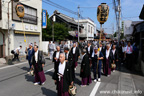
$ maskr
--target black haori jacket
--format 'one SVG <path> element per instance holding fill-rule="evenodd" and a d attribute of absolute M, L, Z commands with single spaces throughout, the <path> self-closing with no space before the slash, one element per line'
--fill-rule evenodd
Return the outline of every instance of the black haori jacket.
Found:
<path fill-rule="evenodd" d="M 73 54 L 72 56 L 71 52 L 69 52 L 68 57 L 68 59 L 66 58 L 66 61 L 67 59 L 71 67 L 73 63 Z M 66 52 L 65 55 L 66 56 Z"/>
<path fill-rule="evenodd" d="M 117 48 L 114 55 L 113 53 L 113 60 L 115 60 L 115 61 L 119 59 L 118 52 Z"/>
<path fill-rule="evenodd" d="M 68 92 L 69 86 L 71 85 L 72 79 L 71 66 L 70 68 L 69 62 L 66 62 L 66 64 L 63 77 L 63 92 Z M 58 70 L 55 70 L 55 71 L 52 78 L 54 78 L 52 79 L 57 81 L 57 88 L 58 86 L 59 79 L 58 76 Z M 58 69 L 58 68 L 57 67 L 57 69 Z"/>
<path fill-rule="evenodd" d="M 38 63 L 37 61 L 38 67 L 38 72 L 44 71 L 43 70 L 42 64 L 45 64 L 45 60 L 43 56 L 43 52 L 38 50 Z M 36 67 L 35 54 L 34 54 L 32 58 L 32 65 L 34 66 L 34 70 Z"/>
<path fill-rule="evenodd" d="M 79 48 L 77 47 L 76 46 L 75 55 L 75 60 L 77 63 L 78 60 L 79 55 L 80 56 Z M 70 53 L 73 55 L 73 48 L 72 46 Z"/>
<path fill-rule="evenodd" d="M 80 77 L 84 78 L 90 76 L 90 72 L 91 74 L 90 70 L 90 66 L 89 62 L 90 64 L 89 59 L 89 57 L 86 53 L 82 60 L 81 65 L 80 76 Z M 82 69 L 83 71 L 82 73 L 81 71 Z"/>
<path fill-rule="evenodd" d="M 94 47 L 90 46 L 90 53 L 89 55 L 88 48 L 89 47 L 86 48 L 88 56 L 91 56 L 88 58 L 92 58 L 93 48 Z"/>
<path fill-rule="evenodd" d="M 111 68 L 111 64 L 113 63 L 113 55 L 112 50 L 110 50 L 109 57 L 108 56 L 109 62 L 109 68 Z M 103 62 L 104 60 L 103 64 L 106 65 L 106 49 L 103 54 L 104 55 L 104 59 Z"/>

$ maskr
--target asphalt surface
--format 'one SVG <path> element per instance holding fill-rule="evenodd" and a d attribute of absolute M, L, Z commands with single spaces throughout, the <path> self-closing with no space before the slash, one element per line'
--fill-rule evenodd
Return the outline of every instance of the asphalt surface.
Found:
<path fill-rule="evenodd" d="M 44 86 L 39 85 L 35 86 L 33 85 L 34 77 L 27 74 L 28 68 L 29 68 L 28 63 L 21 64 L 16 66 L 11 65 L 10 67 L 6 68 L 1 67 L 0 72 L 0 96 L 57 96 L 56 86 L 55 85 L 53 79 L 52 81 L 53 69 L 53 64 L 50 60 L 46 59 L 46 64 L 44 68 L 46 78 L 46 82 Z M 76 71 L 76 77 L 75 84 L 77 88 L 77 95 L 75 96 L 144 96 L 144 76 L 142 76 L 136 73 L 132 73 L 124 68 L 123 67 L 121 71 L 112 72 L 111 76 L 109 77 L 102 75 L 101 80 L 100 86 L 97 85 L 97 83 L 91 82 L 93 83 L 88 86 L 84 87 L 80 87 L 81 82 L 80 73 L 80 64 L 79 64 Z M 133 94 L 128 93 L 130 94 L 115 93 L 111 93 L 115 91 L 122 90 L 135 90 L 139 93 Z M 106 93 L 105 91 L 110 91 Z M 93 79 L 93 74 L 91 74 L 92 76 Z"/>

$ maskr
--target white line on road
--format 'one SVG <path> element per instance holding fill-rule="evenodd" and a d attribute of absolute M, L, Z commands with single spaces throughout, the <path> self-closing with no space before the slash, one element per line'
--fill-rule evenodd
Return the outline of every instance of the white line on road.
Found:
<path fill-rule="evenodd" d="M 45 71 L 44 73 L 46 73 L 55 69 L 53 68 L 50 69 Z"/>
<path fill-rule="evenodd" d="M 24 63 L 13 64 L 15 65 L 10 65 L 3 67 L 0 68 L 0 70 L 3 69 L 9 68 L 21 65 L 28 63 L 29 62 L 22 62 Z"/>
<path fill-rule="evenodd" d="M 88 96 L 95 96 L 96 93 L 99 87 L 101 82 L 97 82 L 94 87 L 90 95 Z"/>
<path fill-rule="evenodd" d="M 22 65 L 26 63 L 29 63 L 27 62 L 22 62 L 24 63 L 13 64 L 15 65 L 10 65 L 3 67 L 0 68 L 0 70 L 3 69 L 9 68 L 17 66 Z M 43 57 L 46 58 L 48 57 Z"/>

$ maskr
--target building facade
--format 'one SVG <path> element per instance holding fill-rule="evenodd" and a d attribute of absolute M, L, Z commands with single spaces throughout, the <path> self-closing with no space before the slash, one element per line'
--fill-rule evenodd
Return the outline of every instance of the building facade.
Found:
<path fill-rule="evenodd" d="M 33 43 L 35 42 L 40 46 L 42 39 L 42 27 L 41 23 L 42 17 L 42 1 L 40 0 L 36 0 L 24 1 L 20 2 L 22 1 L 18 2 L 24 6 L 24 10 L 25 14 L 23 18 L 24 19 L 20 19 L 16 14 L 16 10 L 15 10 L 17 3 L 13 1 L 12 0 L 9 4 L 9 37 L 8 34 L 8 2 L 11 0 L 3 0 L 5 1 L 1 2 L 0 11 L 1 9 L 0 18 L 0 54 L 0 58 L 3 57 L 7 57 L 11 51 L 12 50 L 20 46 L 21 44 L 23 48 L 21 50 L 23 53 L 27 45 L 27 48 L 29 43 Z M 8 36 L 10 39 L 9 38 L 10 42 L 8 45 Z M 24 38 L 24 33 L 25 35 L 26 38 Z M 26 40 L 26 43 L 23 41 Z M 8 47 L 9 44 L 9 49 Z M 22 22 L 23 20 L 23 24 Z"/>
<path fill-rule="evenodd" d="M 89 19 L 81 19 L 79 20 L 79 24 L 84 27 L 80 33 L 80 37 L 85 38 L 85 40 L 94 40 L 94 35 L 96 32 L 96 25 L 92 20 L 88 18 Z M 78 20 L 75 21 L 78 23 Z"/>

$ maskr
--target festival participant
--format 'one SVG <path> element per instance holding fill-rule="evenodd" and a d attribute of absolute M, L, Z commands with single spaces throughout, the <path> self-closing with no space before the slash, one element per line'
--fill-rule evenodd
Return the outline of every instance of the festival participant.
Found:
<path fill-rule="evenodd" d="M 36 44 L 34 47 L 34 51 L 35 51 L 34 55 L 32 59 L 32 68 L 34 68 L 35 80 L 34 86 L 35 85 L 40 85 L 38 84 L 44 85 L 46 80 L 44 73 L 43 68 L 45 64 L 45 60 L 41 51 L 38 50 L 38 46 Z"/>
<path fill-rule="evenodd" d="M 68 65 L 70 65 L 68 61 L 67 63 L 65 60 L 65 54 L 64 53 L 60 53 L 60 59 L 59 57 L 60 62 L 58 66 L 57 67 L 59 68 L 56 68 L 57 70 L 56 69 L 53 75 L 53 78 L 55 83 L 57 86 L 57 95 L 60 96 L 70 96 L 68 90 L 70 85 L 73 86 L 72 76 L 71 71 L 71 67 Z"/>
<path fill-rule="evenodd" d="M 82 52 L 82 56 L 83 54 L 82 59 L 80 72 L 80 76 L 82 79 L 81 83 L 81 87 L 85 87 L 85 86 L 90 84 L 92 82 L 91 79 L 91 74 L 89 62 L 89 56 L 87 54 L 86 49 L 83 49 Z"/>

